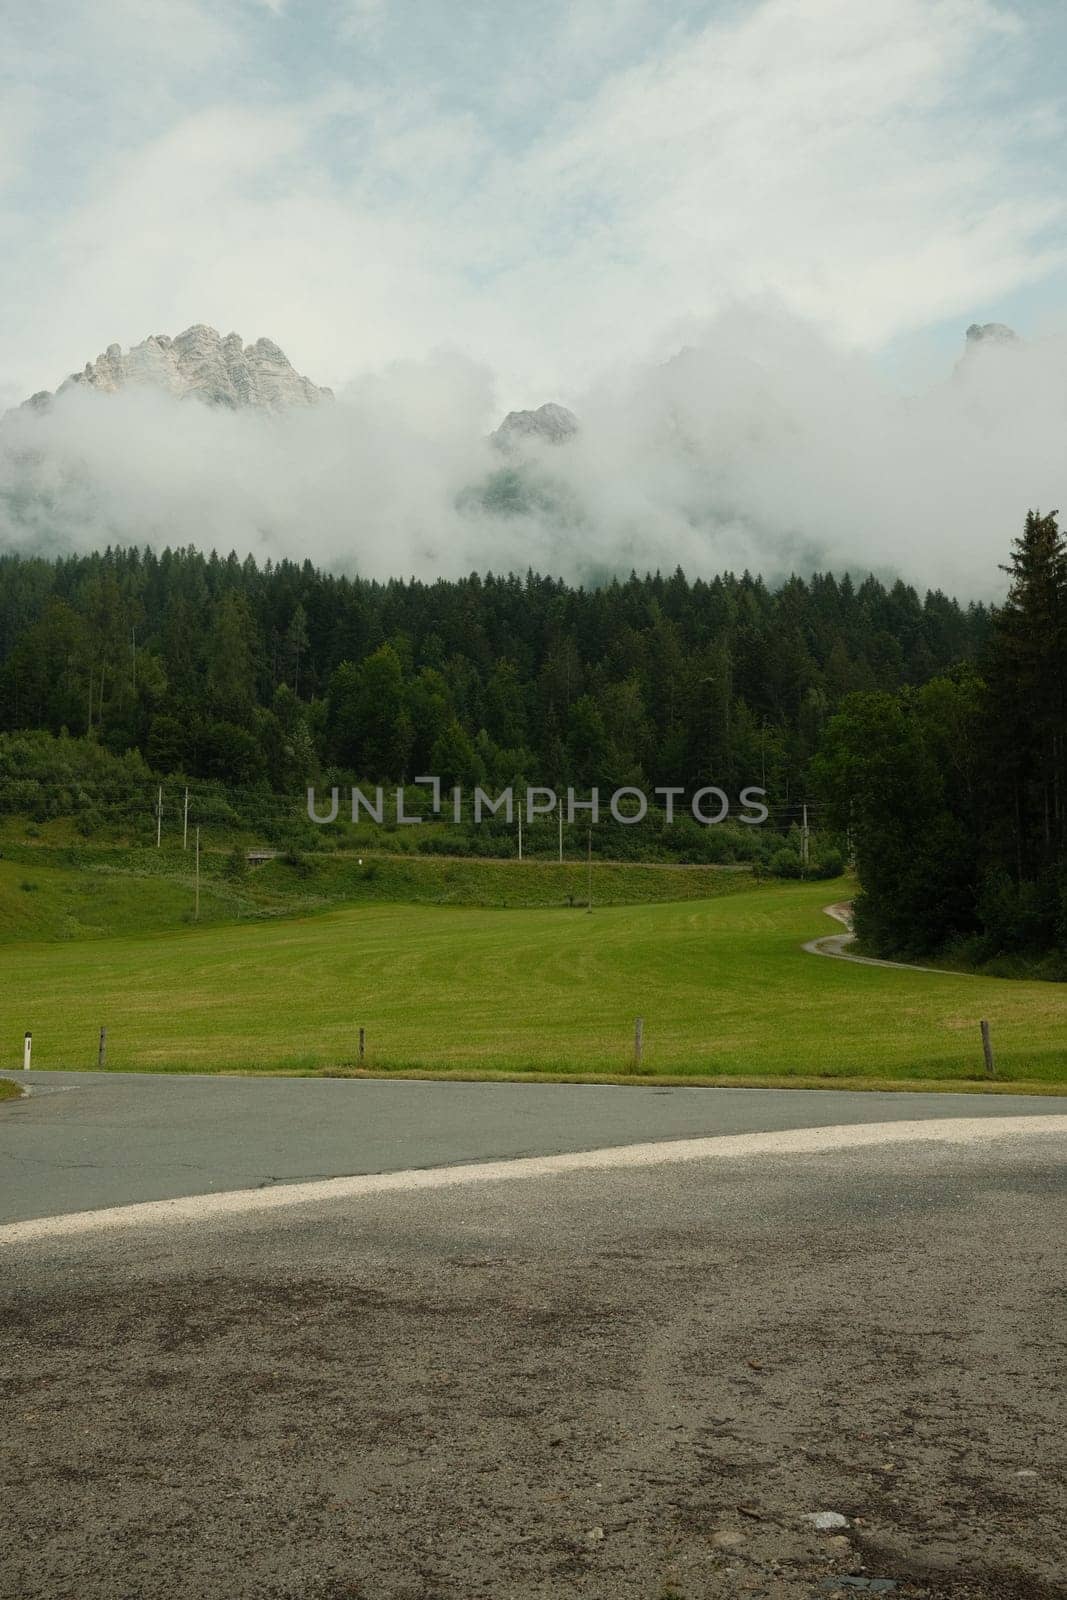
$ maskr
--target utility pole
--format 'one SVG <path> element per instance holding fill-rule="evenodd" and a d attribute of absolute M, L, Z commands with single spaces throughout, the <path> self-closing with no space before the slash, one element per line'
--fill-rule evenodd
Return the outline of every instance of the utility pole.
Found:
<path fill-rule="evenodd" d="M 162 786 L 160 786 L 158 791 L 157 808 L 157 850 L 160 846 L 161 842 L 162 797 Z"/>
<path fill-rule="evenodd" d="M 592 909 L 592 852 L 591 848 L 592 838 L 592 830 L 590 826 L 587 835 L 587 913 L 591 913 Z"/>
<path fill-rule="evenodd" d="M 803 872 L 807 871 L 809 860 L 809 839 L 808 810 L 806 802 L 803 806 L 803 818 L 801 838 L 801 860 Z"/>
<path fill-rule="evenodd" d="M 558 860 L 561 865 L 563 861 L 563 820 L 562 805 L 560 805 L 558 816 Z"/>
<path fill-rule="evenodd" d="M 522 814 L 521 803 L 517 813 L 518 819 L 518 860 L 521 862 L 523 858 L 522 835 Z"/>
<path fill-rule="evenodd" d="M 187 849 L 188 815 L 189 797 L 188 786 L 186 786 L 184 794 L 183 827 L 183 851 Z"/>
<path fill-rule="evenodd" d="M 194 920 L 199 921 L 200 897 L 200 828 L 197 826 L 195 841 L 195 907 Z"/>

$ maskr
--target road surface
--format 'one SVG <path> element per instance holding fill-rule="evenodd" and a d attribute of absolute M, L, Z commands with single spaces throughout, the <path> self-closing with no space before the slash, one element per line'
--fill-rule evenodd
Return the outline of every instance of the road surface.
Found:
<path fill-rule="evenodd" d="M 1067 1101 L 1051 1097 L 566 1085 L 305 1079 L 34 1071 L 4 1074 L 30 1086 L 28 1099 L 0 1104 L 0 1222 L 175 1197 L 357 1174 L 589 1149 L 661 1139 L 931 1118 L 1063 1114 Z"/>

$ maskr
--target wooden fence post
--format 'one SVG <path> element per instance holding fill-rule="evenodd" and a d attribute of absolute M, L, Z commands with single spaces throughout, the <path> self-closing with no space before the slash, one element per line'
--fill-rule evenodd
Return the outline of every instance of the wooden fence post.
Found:
<path fill-rule="evenodd" d="M 980 1026 L 985 1062 L 986 1073 L 989 1078 L 997 1078 L 996 1069 L 990 1034 L 990 1025 L 988 1021 L 982 1019 Z"/>
<path fill-rule="evenodd" d="M 364 1027 L 360 1027 L 358 1041 L 358 1058 L 361 1065 L 363 1064 L 365 1056 L 365 1031 Z"/>

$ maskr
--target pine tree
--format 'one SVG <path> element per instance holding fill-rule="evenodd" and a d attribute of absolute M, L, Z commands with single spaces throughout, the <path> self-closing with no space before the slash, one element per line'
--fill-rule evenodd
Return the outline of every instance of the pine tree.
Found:
<path fill-rule="evenodd" d="M 1014 542 L 1010 564 L 1003 568 L 1011 580 L 1007 602 L 995 617 L 989 667 L 995 787 L 1000 791 L 1013 838 L 1014 870 L 1018 880 L 1049 870 L 1067 845 L 1067 544 L 1058 527 L 1056 512 L 1045 515 L 1030 511 L 1022 537 Z"/>

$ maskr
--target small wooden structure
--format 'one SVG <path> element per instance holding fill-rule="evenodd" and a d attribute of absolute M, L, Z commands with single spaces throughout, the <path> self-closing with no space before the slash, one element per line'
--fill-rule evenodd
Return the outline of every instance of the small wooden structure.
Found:
<path fill-rule="evenodd" d="M 252 849 L 247 852 L 246 859 L 250 866 L 259 866 L 276 858 L 281 853 L 274 849 Z"/>

